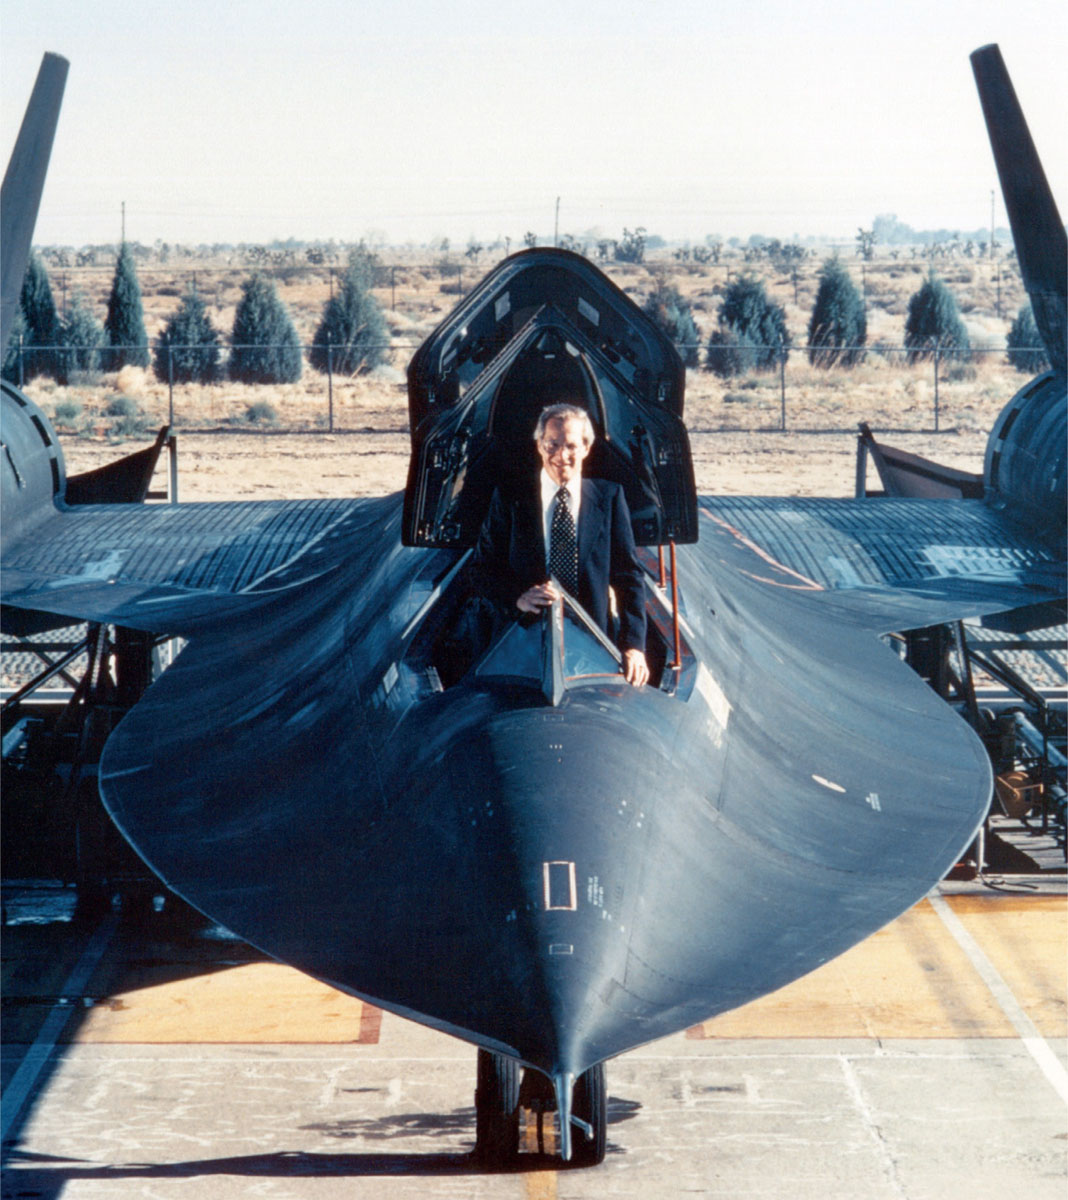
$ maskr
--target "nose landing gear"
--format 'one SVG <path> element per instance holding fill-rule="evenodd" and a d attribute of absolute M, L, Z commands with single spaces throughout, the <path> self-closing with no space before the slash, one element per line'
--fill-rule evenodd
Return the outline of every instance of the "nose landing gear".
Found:
<path fill-rule="evenodd" d="M 520 1117 L 523 1112 L 538 1124 L 536 1141 L 528 1134 L 531 1149 L 543 1154 L 547 1150 L 543 1116 L 557 1109 L 552 1082 L 538 1070 L 522 1069 L 514 1059 L 479 1049 L 476 1092 L 476 1157 L 488 1169 L 515 1168 L 520 1153 Z M 571 1164 L 576 1167 L 594 1166 L 603 1162 L 606 1150 L 607 1102 L 606 1071 L 603 1062 L 584 1072 L 575 1082 L 572 1107 Z M 550 1144 L 550 1148 L 560 1144 L 558 1136 Z"/>

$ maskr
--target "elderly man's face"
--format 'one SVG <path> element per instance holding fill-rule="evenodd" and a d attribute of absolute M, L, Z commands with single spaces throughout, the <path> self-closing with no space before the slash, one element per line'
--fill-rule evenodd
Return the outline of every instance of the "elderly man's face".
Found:
<path fill-rule="evenodd" d="M 552 418 L 547 421 L 543 435 L 537 444 L 544 468 L 551 479 L 558 485 L 568 484 L 576 475 L 581 474 L 581 466 L 589 451 L 584 434 L 584 422 L 574 417 Z"/>

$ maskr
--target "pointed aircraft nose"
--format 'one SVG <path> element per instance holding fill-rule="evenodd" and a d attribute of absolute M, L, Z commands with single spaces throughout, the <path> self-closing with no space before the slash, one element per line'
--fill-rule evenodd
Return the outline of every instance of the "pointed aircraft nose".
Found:
<path fill-rule="evenodd" d="M 461 823 L 457 833 L 469 840 L 472 884 L 478 878 L 483 893 L 479 964 L 466 984 L 473 1028 L 551 1076 L 579 1076 L 590 1065 L 634 1042 L 632 1020 L 623 1004 L 630 928 L 641 912 L 641 887 L 651 881 L 645 868 L 656 844 L 653 806 L 662 787 L 684 787 L 662 755 L 663 730 L 657 716 L 666 701 L 658 694 L 617 687 L 570 698 L 560 708 L 534 707 L 494 714 L 464 745 L 451 748 L 437 776 L 439 816 L 454 806 Z"/>

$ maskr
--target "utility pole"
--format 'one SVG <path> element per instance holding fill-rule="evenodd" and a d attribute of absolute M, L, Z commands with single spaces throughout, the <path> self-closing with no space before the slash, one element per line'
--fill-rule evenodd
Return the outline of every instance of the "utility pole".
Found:
<path fill-rule="evenodd" d="M 559 195 L 556 199 L 554 231 L 554 247 L 558 247 L 559 242 L 558 238 L 559 222 L 560 198 Z"/>
<path fill-rule="evenodd" d="M 995 223 L 995 191 L 991 188 L 991 226 L 990 249 L 990 255 L 992 259 L 994 256 Z"/>

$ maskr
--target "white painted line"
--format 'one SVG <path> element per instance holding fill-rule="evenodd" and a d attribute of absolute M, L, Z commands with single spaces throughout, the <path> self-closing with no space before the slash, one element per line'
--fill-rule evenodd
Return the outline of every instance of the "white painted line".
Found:
<path fill-rule="evenodd" d="M 73 1012 L 77 1010 L 77 1005 L 71 1004 L 53 1006 L 34 1042 L 29 1048 L 3 1094 L 2 1117 L 0 1121 L 0 1141 L 7 1142 L 10 1131 L 19 1117 L 41 1074 L 52 1055 L 59 1037 Z M 106 951 L 118 922 L 118 914 L 112 913 L 107 916 L 94 933 L 78 962 L 64 984 L 63 995 L 74 998 L 81 994 Z"/>
<path fill-rule="evenodd" d="M 1002 1011 L 1017 1032 L 1026 1048 L 1064 1103 L 1068 1105 L 1068 1073 L 1014 995 L 1006 982 L 975 939 L 968 931 L 940 893 L 934 891 L 927 896 L 934 910 L 963 950 L 997 1002 Z"/>

